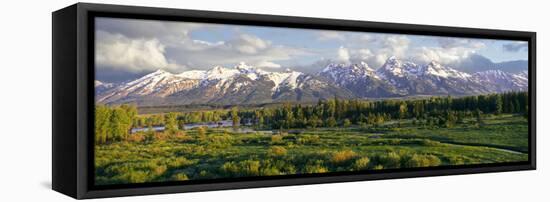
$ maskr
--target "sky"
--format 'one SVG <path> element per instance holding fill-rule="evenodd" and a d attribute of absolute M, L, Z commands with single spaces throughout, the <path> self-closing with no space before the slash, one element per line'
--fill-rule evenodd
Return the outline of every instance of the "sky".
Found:
<path fill-rule="evenodd" d="M 412 35 L 342 31 L 235 25 L 133 19 L 111 18 L 99 17 L 95 23 L 95 48 L 96 76 L 103 80 L 120 81 L 143 75 L 159 69 L 175 73 L 191 70 L 206 70 L 218 65 L 226 67 L 232 67 L 241 62 L 269 71 L 283 71 L 287 69 L 312 73 L 322 70 L 327 62 L 348 63 L 358 63 L 362 61 L 375 69 L 383 65 L 387 58 L 392 56 L 422 64 L 436 61 L 459 69 L 463 61 L 469 61 L 471 66 L 473 58 L 484 58 L 496 63 L 509 61 L 526 60 L 528 55 L 527 42 L 516 41 Z"/>

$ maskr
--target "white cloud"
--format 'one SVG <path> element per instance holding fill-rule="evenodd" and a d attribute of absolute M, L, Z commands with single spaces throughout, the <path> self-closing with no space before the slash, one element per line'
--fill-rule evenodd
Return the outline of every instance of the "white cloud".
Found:
<path fill-rule="evenodd" d="M 424 46 L 415 48 L 412 52 L 413 52 L 412 58 L 418 61 L 424 62 L 437 61 L 445 64 L 456 63 L 468 58 L 479 50 L 486 47 L 485 43 L 483 41 L 477 40 L 458 38 L 442 37 L 438 39 L 439 46 L 434 46 L 430 47 Z"/>
<path fill-rule="evenodd" d="M 216 42 L 215 43 L 201 40 L 192 40 L 192 42 L 198 45 L 199 44 L 209 46 L 217 46 L 224 45 L 225 43 L 224 41 L 220 41 Z"/>
<path fill-rule="evenodd" d="M 411 37 L 417 37 L 414 39 L 419 41 L 426 40 L 434 40 L 433 37 L 399 35 L 393 34 L 369 34 L 357 33 L 349 36 L 346 47 L 350 57 L 350 61 L 355 63 L 361 61 L 365 61 L 371 66 L 376 68 L 384 64 L 389 57 L 394 56 L 398 58 L 415 61 L 415 62 L 426 63 L 434 60 L 446 64 L 455 63 L 468 58 L 479 50 L 486 47 L 484 41 L 480 40 L 446 37 L 436 37 L 433 45 L 427 45 L 421 46 L 411 43 Z M 336 57 L 341 58 L 339 53 Z"/>
<path fill-rule="evenodd" d="M 346 38 L 342 32 L 332 31 L 319 31 L 318 33 L 318 37 L 317 39 L 321 41 L 334 40 L 343 40 Z"/>
<path fill-rule="evenodd" d="M 184 40 L 189 39 L 189 33 L 194 30 L 208 28 L 214 29 L 220 25 L 197 23 L 185 23 L 169 21 L 135 19 L 108 18 L 101 17 L 96 19 L 96 30 L 103 30 L 108 32 L 121 34 L 129 38 L 156 38 L 167 46 L 177 45 Z"/>
<path fill-rule="evenodd" d="M 162 68 L 174 72 L 186 71 L 188 67 L 195 69 L 208 69 L 215 65 L 223 65 L 236 64 L 241 61 L 245 61 L 250 64 L 265 68 L 281 68 L 279 61 L 292 59 L 296 56 L 308 54 L 305 49 L 286 47 L 288 46 L 273 45 L 271 41 L 262 39 L 250 34 L 237 34 L 234 38 L 223 41 L 209 41 L 193 38 L 189 33 L 195 29 L 210 30 L 219 29 L 220 25 L 205 25 L 193 23 L 186 23 L 145 20 L 134 20 L 102 18 L 97 21 L 96 28 L 97 37 L 96 42 L 97 48 L 96 59 L 98 68 L 108 68 L 131 72 L 147 71 Z"/>
<path fill-rule="evenodd" d="M 267 61 L 263 61 L 259 62 L 251 65 L 258 67 L 263 68 L 270 68 L 274 69 L 277 68 L 281 68 L 281 65 L 273 62 Z"/>
<path fill-rule="evenodd" d="M 156 39 L 131 39 L 119 34 L 112 34 L 98 30 L 96 33 L 96 64 L 100 66 L 116 69 L 125 69 L 131 72 L 139 72 L 164 68 L 171 69 L 180 67 L 179 65 L 168 62 L 164 54 L 165 52 L 165 46 Z"/>
<path fill-rule="evenodd" d="M 271 41 L 265 40 L 253 35 L 245 34 L 241 34 L 232 39 L 227 41 L 214 43 L 195 40 L 189 40 L 184 42 L 182 46 L 169 48 L 168 57 L 173 58 L 180 64 L 198 69 L 208 69 L 215 65 L 219 65 L 236 64 L 244 60 L 249 64 L 262 68 L 279 68 L 281 65 L 276 62 L 279 61 L 288 60 L 300 56 L 309 54 L 306 50 L 278 45 L 273 45 Z"/>
<path fill-rule="evenodd" d="M 407 55 L 410 48 L 410 40 L 406 35 L 383 34 L 372 34 L 354 33 L 348 37 L 347 46 L 346 46 L 350 62 L 356 63 L 363 61 L 375 68 L 384 64 L 389 56 L 394 56 L 401 58 L 405 58 Z M 339 53 L 336 58 L 340 58 Z"/>
<path fill-rule="evenodd" d="M 301 64 L 324 58 L 345 63 L 353 63 L 364 61 L 374 68 L 380 67 L 388 58 L 392 56 L 417 62 L 428 62 L 434 60 L 444 63 L 455 63 L 469 57 L 485 47 L 484 40 L 460 38 L 371 33 L 328 31 L 312 31 L 313 41 L 320 44 L 310 45 L 300 41 L 290 45 L 278 45 L 269 40 L 250 34 L 246 34 L 240 29 L 230 29 L 223 25 L 173 22 L 149 20 L 137 20 L 100 18 L 96 23 L 97 37 L 97 55 L 96 60 L 98 67 L 125 70 L 132 72 L 147 71 L 162 68 L 175 72 L 185 71 L 189 67 L 195 69 L 208 69 L 215 65 L 227 66 L 244 61 L 253 66 L 272 69 L 281 68 L 282 64 L 296 66 L 309 64 Z M 210 34 L 206 38 L 196 37 L 194 31 L 207 31 L 216 34 L 223 33 L 223 37 L 214 40 Z M 522 48 L 525 44 L 511 44 L 502 47 L 511 51 Z"/>
<path fill-rule="evenodd" d="M 338 59 L 340 62 L 349 63 L 350 61 L 350 54 L 347 48 L 343 47 L 342 45 L 338 50 Z"/>
<path fill-rule="evenodd" d="M 366 49 L 360 49 L 357 51 L 358 55 L 357 57 L 361 60 L 367 60 L 373 57 L 374 55 L 371 50 L 364 48 Z"/>
<path fill-rule="evenodd" d="M 250 35 L 246 34 L 241 34 L 237 40 L 233 41 L 231 45 L 232 45 L 240 52 L 246 54 L 255 54 L 262 50 L 266 49 L 272 43 L 269 41 L 265 41 L 255 36 Z"/>

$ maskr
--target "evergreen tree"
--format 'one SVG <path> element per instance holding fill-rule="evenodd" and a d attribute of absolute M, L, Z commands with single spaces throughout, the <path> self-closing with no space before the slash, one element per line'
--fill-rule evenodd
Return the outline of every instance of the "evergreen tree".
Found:
<path fill-rule="evenodd" d="M 351 121 L 348 119 L 344 119 L 343 123 L 343 127 L 347 128 L 351 126 Z"/>
<path fill-rule="evenodd" d="M 495 113 L 496 115 L 500 115 L 502 113 L 503 109 L 503 103 L 502 98 L 499 94 L 495 95 Z"/>
<path fill-rule="evenodd" d="M 177 132 L 178 130 L 178 124 L 177 117 L 177 113 L 172 112 L 165 115 L 165 129 L 168 133 L 173 134 Z"/>
<path fill-rule="evenodd" d="M 233 107 L 231 110 L 231 114 L 232 122 L 233 127 L 237 128 L 240 124 L 240 120 L 241 121 L 239 116 L 238 115 L 238 109 L 237 107 Z"/>

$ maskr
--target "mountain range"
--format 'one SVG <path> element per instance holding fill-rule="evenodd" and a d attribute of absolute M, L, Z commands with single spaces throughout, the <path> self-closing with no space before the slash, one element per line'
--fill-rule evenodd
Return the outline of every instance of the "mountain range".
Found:
<path fill-rule="evenodd" d="M 460 71 L 433 61 L 428 64 L 422 65 L 390 57 L 381 67 L 375 70 L 363 62 L 355 64 L 348 64 L 330 63 L 319 72 L 315 73 L 306 73 L 289 70 L 282 72 L 269 72 L 242 63 L 232 68 L 216 66 L 208 70 L 193 70 L 175 74 L 163 70 L 159 70 L 132 81 L 117 84 L 95 81 L 96 102 L 104 104 L 136 103 L 142 106 L 201 104 L 218 104 L 222 105 L 241 104 L 257 104 L 288 101 L 297 102 L 310 102 L 334 97 L 345 98 L 372 99 L 438 95 L 448 95 L 459 96 L 514 91 L 526 91 L 528 88 L 527 71 L 513 73 L 494 69 L 471 73 Z"/>

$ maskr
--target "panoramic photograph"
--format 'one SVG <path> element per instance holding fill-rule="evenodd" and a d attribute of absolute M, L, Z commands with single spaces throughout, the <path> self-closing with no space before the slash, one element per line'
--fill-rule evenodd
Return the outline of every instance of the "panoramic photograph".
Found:
<path fill-rule="evenodd" d="M 245 179 L 251 177 L 301 175 L 328 173 L 367 173 L 382 170 L 394 171 L 438 167 L 526 162 L 529 156 L 528 111 L 528 42 L 522 41 L 310 29 L 97 17 L 95 21 L 95 92 L 94 181 L 96 185 L 118 185 L 142 183 L 228 179 Z"/>

